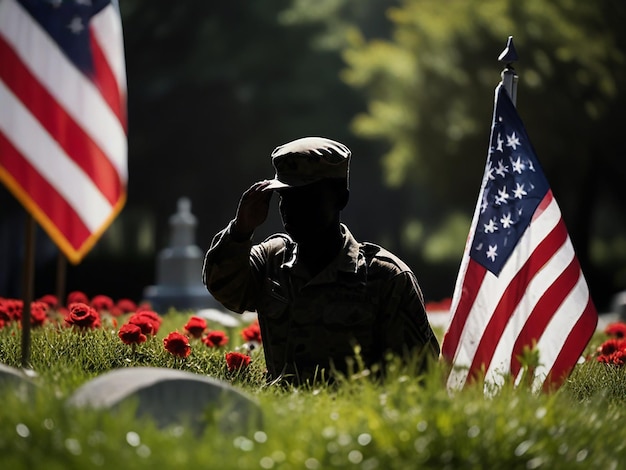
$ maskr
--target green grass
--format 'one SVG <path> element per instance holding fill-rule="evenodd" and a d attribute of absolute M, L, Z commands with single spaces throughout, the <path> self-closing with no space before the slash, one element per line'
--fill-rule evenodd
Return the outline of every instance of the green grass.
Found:
<path fill-rule="evenodd" d="M 438 367 L 418 381 L 408 369 L 393 361 L 384 383 L 374 383 L 367 375 L 359 372 L 335 385 L 293 389 L 264 385 L 262 354 L 258 351 L 248 369 L 237 374 L 228 373 L 223 354 L 242 344 L 237 330 L 227 331 L 232 341 L 227 348 L 214 350 L 194 341 L 190 357 L 178 360 L 162 348 L 162 337 L 172 330 L 181 330 L 190 314 L 172 313 L 165 315 L 159 334 L 134 349 L 122 343 L 112 329 L 81 332 L 51 326 L 32 330 L 31 362 L 39 387 L 33 396 L 23 397 L 4 389 L 0 409 L 0 468 L 5 469 L 144 469 L 216 468 L 225 469 L 299 469 L 360 468 L 367 469 L 462 468 L 553 469 L 626 468 L 626 371 L 592 361 L 577 366 L 569 380 L 554 394 L 536 394 L 527 389 L 506 387 L 487 399 L 478 386 L 452 394 L 444 388 L 444 372 Z M 181 424 L 158 430 L 149 420 L 137 419 L 130 405 L 116 413 L 66 407 L 65 399 L 85 381 L 112 369 L 133 366 L 171 367 L 219 378 L 246 392 L 260 404 L 265 425 L 244 435 L 223 434 L 210 421 L 200 437 Z M 21 332 L 15 324 L 0 330 L 0 362 L 19 368 L 21 358 Z"/>

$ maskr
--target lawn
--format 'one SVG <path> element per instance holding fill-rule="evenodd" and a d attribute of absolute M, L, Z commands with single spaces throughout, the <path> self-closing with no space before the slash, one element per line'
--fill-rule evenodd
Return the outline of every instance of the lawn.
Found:
<path fill-rule="evenodd" d="M 596 361 L 596 349 L 609 338 L 599 331 L 587 349 L 588 360 L 579 364 L 559 391 L 551 393 L 535 393 L 525 387 L 505 386 L 486 398 L 480 383 L 451 394 L 444 386 L 444 366 L 438 363 L 426 376 L 416 377 L 411 368 L 390 358 L 389 371 L 384 381 L 374 381 L 368 371 L 355 367 L 355 373 L 340 380 L 338 384 L 296 388 L 265 384 L 262 348 L 249 349 L 241 328 L 226 328 L 210 322 L 200 337 L 194 337 L 184 326 L 190 326 L 191 312 L 170 312 L 161 317 L 161 325 L 138 344 L 125 344 L 118 333 L 134 314 L 130 313 L 102 314 L 98 327 L 69 326 L 60 315 L 31 330 L 30 362 L 37 386 L 33 394 L 20 394 L 10 387 L 2 389 L 3 402 L 0 412 L 0 469 L 160 468 L 293 469 L 361 468 L 366 469 L 434 468 L 607 469 L 626 468 L 626 429 L 625 423 L 626 371 L 617 363 Z M 207 420 L 203 433 L 198 434 L 182 423 L 159 429 L 151 419 L 137 419 L 133 405 L 114 412 L 66 406 L 68 397 L 80 386 L 95 377 L 114 369 L 145 366 L 174 368 L 216 378 L 247 394 L 263 411 L 263 424 L 238 433 L 222 432 L 208 410 L 197 410 Z M 6 322 L 0 332 L 0 362 L 17 368 L 21 363 L 21 330 L 19 322 Z M 164 339 L 174 330 L 189 338 L 189 353 L 174 354 L 164 347 Z M 235 352 L 251 356 L 250 364 L 230 368 L 225 354 Z M 209 332 L 217 332 L 218 345 L 205 342 Z"/>

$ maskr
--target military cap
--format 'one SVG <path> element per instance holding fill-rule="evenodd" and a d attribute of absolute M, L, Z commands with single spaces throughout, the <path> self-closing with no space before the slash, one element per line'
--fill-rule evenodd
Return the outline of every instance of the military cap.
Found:
<path fill-rule="evenodd" d="M 351 152 L 344 144 L 322 137 L 304 137 L 277 147 L 271 154 L 272 164 L 275 170 L 275 177 L 265 189 L 280 189 L 308 185 L 324 179 L 341 178 L 348 179 L 349 167 Z"/>

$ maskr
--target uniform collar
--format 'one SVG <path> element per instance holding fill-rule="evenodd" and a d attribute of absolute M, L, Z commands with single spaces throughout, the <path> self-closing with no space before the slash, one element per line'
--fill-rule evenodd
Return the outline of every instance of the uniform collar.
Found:
<path fill-rule="evenodd" d="M 333 281 L 337 279 L 337 272 L 357 273 L 359 267 L 364 261 L 359 255 L 359 244 L 346 226 L 341 223 L 340 228 L 343 240 L 343 245 L 339 253 L 331 263 L 315 277 L 315 283 L 322 282 Z M 301 267 L 298 266 L 298 247 L 296 243 L 291 253 L 286 255 L 286 260 L 280 267 L 290 269 L 294 275 L 299 272 Z"/>

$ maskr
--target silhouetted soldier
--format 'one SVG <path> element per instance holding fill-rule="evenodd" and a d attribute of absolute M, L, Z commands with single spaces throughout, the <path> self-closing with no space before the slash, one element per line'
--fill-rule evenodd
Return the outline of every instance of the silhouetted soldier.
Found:
<path fill-rule="evenodd" d="M 329 377 L 334 369 L 346 373 L 356 346 L 366 367 L 383 363 L 388 352 L 410 359 L 418 355 L 423 362 L 439 357 L 439 345 L 426 316 L 422 294 L 414 273 L 395 255 L 374 244 L 357 242 L 345 225 L 340 222 L 340 214 L 349 200 L 348 177 L 351 152 L 345 145 L 325 138 L 307 137 L 277 147 L 271 156 L 276 178 L 255 183 L 241 197 L 235 219 L 215 237 L 205 257 L 203 277 L 208 290 L 227 308 L 236 312 L 257 311 L 259 320 L 269 379 L 284 379 L 298 383 Z M 267 219 L 270 200 L 274 191 L 278 192 L 280 213 L 286 234 L 275 234 L 256 246 L 252 242 L 253 231 Z"/>

